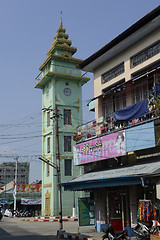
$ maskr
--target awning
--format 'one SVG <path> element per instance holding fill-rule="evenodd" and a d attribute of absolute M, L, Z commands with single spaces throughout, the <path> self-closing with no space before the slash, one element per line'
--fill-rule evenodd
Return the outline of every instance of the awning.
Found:
<path fill-rule="evenodd" d="M 11 205 L 14 201 L 15 200 L 2 199 L 0 200 L 0 204 L 4 205 L 5 204 Z"/>
<path fill-rule="evenodd" d="M 65 182 L 61 184 L 64 188 L 64 190 L 84 190 L 97 188 L 108 187 L 118 186 L 139 185 L 143 185 L 147 177 L 150 177 L 155 175 L 159 175 L 160 177 L 160 161 L 156 162 L 155 162 L 144 164 L 139 164 L 131 166 L 108 170 L 86 173 L 77 177 L 73 179 L 69 182 Z"/>

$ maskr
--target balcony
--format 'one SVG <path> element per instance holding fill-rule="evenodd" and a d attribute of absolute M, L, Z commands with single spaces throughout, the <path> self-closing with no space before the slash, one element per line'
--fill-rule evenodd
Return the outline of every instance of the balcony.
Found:
<path fill-rule="evenodd" d="M 143 116 L 142 117 L 133 119 L 128 121 L 129 120 L 125 120 L 120 123 L 116 124 L 118 123 L 115 124 L 113 115 L 109 117 L 107 117 L 103 116 L 99 118 L 82 125 L 83 126 L 78 127 L 77 132 L 77 133 L 74 138 L 74 140 L 78 143 L 84 142 L 84 141 L 88 140 L 105 135 L 106 135 L 119 131 L 126 129 L 152 121 L 158 118 L 159 118 L 159 111 L 160 110 L 156 109 L 155 105 L 150 105 L 148 108 L 148 112 Z"/>
<path fill-rule="evenodd" d="M 52 64 L 48 66 L 43 70 L 43 71 L 39 73 L 37 77 L 35 79 L 35 85 L 43 78 L 46 76 L 48 76 L 49 73 L 53 73 L 57 74 L 56 73 L 68 75 L 77 77 L 77 76 L 81 78 L 81 77 L 85 77 L 88 78 L 88 74 L 86 73 L 82 73 L 82 71 L 76 68 L 65 66 L 58 65 Z"/>

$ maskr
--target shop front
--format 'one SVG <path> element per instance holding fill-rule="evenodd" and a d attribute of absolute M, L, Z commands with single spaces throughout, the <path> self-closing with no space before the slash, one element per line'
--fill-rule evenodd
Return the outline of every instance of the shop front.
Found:
<path fill-rule="evenodd" d="M 130 207 L 129 189 L 130 188 L 126 187 L 121 188 L 113 187 L 109 188 L 95 189 L 94 192 L 95 208 L 96 228 L 98 232 L 101 232 L 108 222 L 112 222 L 113 229 L 116 231 L 119 231 L 123 229 L 127 229 L 130 234 L 131 230 L 131 226 Z M 135 207 L 136 207 L 137 210 L 137 204 Z"/>
<path fill-rule="evenodd" d="M 149 199 L 155 202 L 156 196 L 156 185 L 158 177 L 160 173 L 160 161 L 150 163 L 140 164 L 114 169 L 101 171 L 86 173 L 76 178 L 69 182 L 62 183 L 64 190 L 77 191 L 83 190 L 84 191 L 90 191 L 95 203 L 95 216 L 96 228 L 98 232 L 101 232 L 104 227 L 108 222 L 112 222 L 113 227 L 116 232 L 123 229 L 127 229 L 130 235 L 132 234 L 132 230 L 135 226 L 137 222 L 137 218 L 138 204 L 140 199 Z"/>

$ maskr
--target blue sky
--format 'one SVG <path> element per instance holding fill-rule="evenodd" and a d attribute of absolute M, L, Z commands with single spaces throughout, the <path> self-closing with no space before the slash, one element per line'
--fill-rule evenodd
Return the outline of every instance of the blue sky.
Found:
<path fill-rule="evenodd" d="M 1 111 L 0 124 L 0 162 L 12 160 L 3 156 L 10 155 L 12 156 L 19 155 L 19 161 L 31 161 L 30 182 L 41 178 L 41 163 L 37 156 L 41 151 L 41 90 L 34 88 L 35 82 L 35 78 L 39 73 L 39 67 L 46 58 L 46 54 L 50 47 L 60 23 L 61 11 L 63 12 L 63 25 L 66 29 L 66 33 L 69 34 L 69 39 L 72 40 L 72 46 L 77 47 L 76 58 L 85 59 L 91 55 L 152 10 L 160 4 L 159 0 L 85 0 L 77 1 L 79 0 L 26 0 L 0 0 L 0 55 L 1 83 L 0 106 Z M 83 88 L 84 121 L 88 121 L 94 118 L 93 114 L 89 113 L 86 107 L 87 101 L 93 97 L 93 76 L 90 74 L 91 80 Z"/>

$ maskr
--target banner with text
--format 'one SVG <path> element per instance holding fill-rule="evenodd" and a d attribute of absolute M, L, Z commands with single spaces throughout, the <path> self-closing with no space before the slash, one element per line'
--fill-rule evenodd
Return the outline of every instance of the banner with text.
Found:
<path fill-rule="evenodd" d="M 125 131 L 125 130 L 97 138 L 96 138 L 86 142 L 78 144 L 74 146 L 74 165 L 79 165 L 88 163 L 101 160 L 124 155 L 126 154 L 126 151 Z"/>
<path fill-rule="evenodd" d="M 42 185 L 40 184 L 17 184 L 17 192 L 42 192 Z"/>
<path fill-rule="evenodd" d="M 21 198 L 21 204 L 24 205 L 41 205 L 41 198 L 35 199 L 29 199 Z"/>

